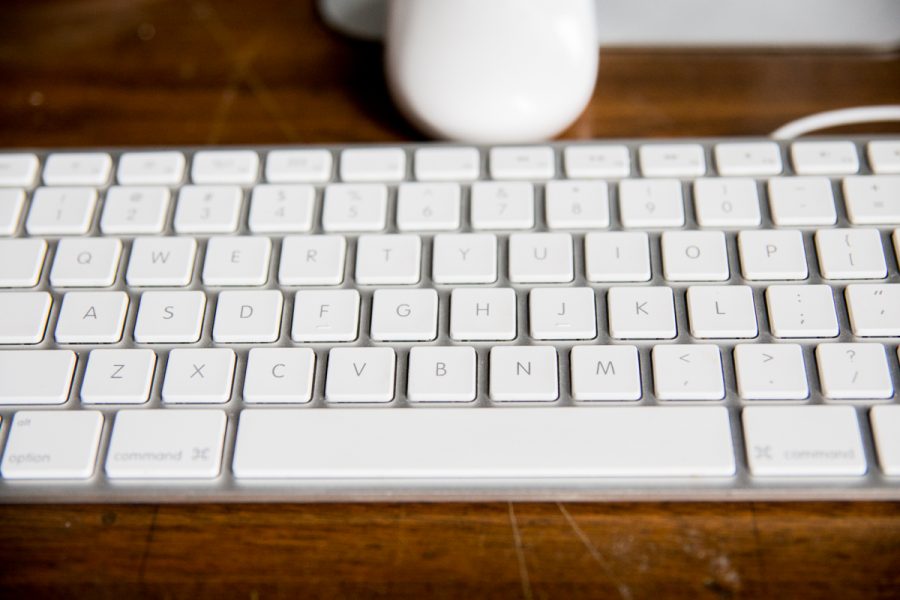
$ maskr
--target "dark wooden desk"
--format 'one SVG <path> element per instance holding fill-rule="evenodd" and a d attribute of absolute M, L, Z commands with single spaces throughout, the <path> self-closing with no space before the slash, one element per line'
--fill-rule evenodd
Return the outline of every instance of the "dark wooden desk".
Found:
<path fill-rule="evenodd" d="M 900 504 L 551 504 L 478 504 L 174 506 L 0 506 L 0 596 L 221 598 L 383 596 L 572 598 L 577 597 L 900 597 Z M 392 108 L 382 79 L 379 46 L 345 40 L 323 28 L 304 0 L 239 2 L 94 0 L 89 2 L 5 2 L 0 20 L 0 147 L 51 146 L 374 141 L 417 139 Z M 658 53 L 610 51 L 603 53 L 597 94 L 588 110 L 564 137 L 764 134 L 792 118 L 835 107 L 900 101 L 900 56 L 835 53 Z"/>

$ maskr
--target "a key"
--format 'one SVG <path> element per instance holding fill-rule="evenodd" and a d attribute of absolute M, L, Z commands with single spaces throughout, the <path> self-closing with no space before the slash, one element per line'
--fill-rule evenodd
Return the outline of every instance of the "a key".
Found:
<path fill-rule="evenodd" d="M 407 397 L 411 402 L 470 402 L 476 399 L 476 353 L 474 348 L 465 346 L 446 347 L 428 346 L 416 346 L 410 349 L 408 374 Z"/>
<path fill-rule="evenodd" d="M 397 148 L 355 148 L 342 151 L 340 159 L 340 178 L 346 182 L 362 182 L 399 181 L 403 179 L 406 171 L 406 156 L 404 150 Z"/>
<path fill-rule="evenodd" d="M 333 158 L 330 152 L 326 150 L 309 149 L 311 150 L 280 150 L 270 151 L 266 157 L 265 175 L 268 182 L 273 183 L 324 183 L 331 179 Z"/>
<path fill-rule="evenodd" d="M 4 189 L 0 188 L 0 236 L 11 236 L 17 231 L 25 202 L 25 193 L 23 189 Z"/>
<path fill-rule="evenodd" d="M 130 297 L 123 291 L 107 291 L 105 292 L 68 292 L 64 294 L 55 332 L 56 343 L 67 344 L 96 344 L 115 343 L 121 339 Z"/>
<path fill-rule="evenodd" d="M 399 290 L 382 289 L 374 291 L 372 303 L 371 336 L 374 341 L 428 341 L 437 338 L 438 299 L 437 292 L 432 289 Z"/>
<path fill-rule="evenodd" d="M 135 187 L 113 186 L 107 191 L 100 223 L 100 229 L 104 234 L 119 235 L 158 234 L 162 232 L 165 226 L 170 199 L 170 191 L 164 187 Z"/>
<path fill-rule="evenodd" d="M 0 352 L 0 405 L 52 405 L 65 403 L 68 397 L 76 362 L 76 354 L 69 350 L 9 350 Z"/>
<path fill-rule="evenodd" d="M 799 141 L 791 144 L 791 157 L 795 172 L 800 175 L 828 175 L 855 174 L 859 169 L 859 158 L 854 144 L 849 141 Z"/>
<path fill-rule="evenodd" d="M 609 330 L 611 337 L 618 339 L 670 339 L 675 337 L 677 333 L 675 319 L 674 298 L 672 289 L 667 287 L 612 287 L 608 293 Z"/>
<path fill-rule="evenodd" d="M 611 282 L 648 281 L 651 276 L 649 242 L 649 235 L 643 232 L 591 232 L 585 235 L 585 266 L 587 280 L 593 282 Z"/>
<path fill-rule="evenodd" d="M 210 286 L 253 286 L 265 284 L 268 279 L 269 266 L 271 253 L 271 241 L 268 237 L 240 236 L 238 237 L 214 237 L 209 239 L 202 274 L 203 284 Z"/>
<path fill-rule="evenodd" d="M 738 393 L 742 398 L 750 400 L 805 400 L 809 395 L 805 364 L 801 347 L 796 344 L 737 344 L 734 349 L 735 368 Z"/>
<path fill-rule="evenodd" d="M 577 401 L 631 401 L 640 400 L 642 393 L 638 353 L 636 347 L 623 345 L 573 346 L 570 355 L 570 364 L 572 397 Z"/>
<path fill-rule="evenodd" d="M 875 176 L 856 176 L 844 177 L 843 186 L 845 204 L 849 221 L 856 225 L 900 224 L 900 175 L 879 175 Z"/>
<path fill-rule="evenodd" d="M 337 285 L 343 282 L 346 251 L 346 241 L 343 236 L 333 235 L 303 235 L 285 237 L 283 241 L 278 276 L 280 285 Z"/>
<path fill-rule="evenodd" d="M 231 349 L 213 348 L 200 349 L 173 349 L 169 353 L 161 395 L 163 402 L 172 404 L 177 403 L 225 403 L 231 398 L 231 394 L 235 363 L 235 354 Z"/>
<path fill-rule="evenodd" d="M 837 218 L 833 193 L 830 180 L 824 177 L 776 177 L 770 179 L 768 183 L 769 205 L 773 222 L 780 227 L 833 225 Z"/>
<path fill-rule="evenodd" d="M 115 282 L 122 249 L 121 241 L 114 238 L 68 238 L 59 240 L 49 278 L 50 284 L 55 287 L 109 287 Z"/>
<path fill-rule="evenodd" d="M 340 290 L 302 290 L 295 293 L 291 338 L 297 342 L 345 342 L 357 339 L 358 331 L 360 300 L 359 292 L 354 289 L 342 289 Z"/>
<path fill-rule="evenodd" d="M 114 422 L 105 467 L 107 477 L 114 479 L 179 479 L 183 478 L 208 479 L 218 476 L 220 471 L 227 419 L 225 412 L 220 410 L 122 410 L 117 413 Z"/>
<path fill-rule="evenodd" d="M 646 144 L 639 147 L 638 155 L 642 175 L 646 177 L 698 177 L 704 175 L 706 171 L 705 157 L 703 147 L 698 144 Z"/>
<path fill-rule="evenodd" d="M 446 231 L 459 229 L 460 224 L 460 205 L 461 191 L 458 183 L 404 183 L 398 186 L 397 199 L 397 226 L 400 231 Z"/>
<path fill-rule="evenodd" d="M 28 153 L 11 153 L 7 154 L 0 154 L 0 186 L 6 186 L 29 187 L 33 185 L 39 169 L 39 160 L 34 154 Z"/>
<path fill-rule="evenodd" d="M 655 345 L 652 352 L 654 387 L 657 398 L 664 400 L 719 400 L 724 398 L 725 393 L 720 352 L 718 346 L 701 344 L 683 345 Z"/>
<path fill-rule="evenodd" d="M 563 159 L 566 173 L 569 178 L 621 178 L 628 177 L 631 172 L 631 164 L 630 154 L 627 147 L 619 145 L 573 145 L 565 148 Z"/>
<path fill-rule="evenodd" d="M 248 228 L 255 233 L 306 232 L 312 230 L 315 199 L 315 189 L 308 185 L 283 185 L 261 184 L 254 187 L 252 194 L 248 219 Z"/>
<path fill-rule="evenodd" d="M 884 347 L 880 344 L 870 343 L 833 343 L 831 344 L 819 344 L 816 350 L 816 357 L 823 396 L 827 398 L 840 399 L 871 399 L 892 397 L 894 392 Z"/>
<path fill-rule="evenodd" d="M 383 230 L 386 225 L 387 203 L 387 189 L 383 184 L 367 183 L 357 184 L 332 184 L 325 187 L 322 217 L 322 227 L 325 232 L 373 232 Z"/>
<path fill-rule="evenodd" d="M 279 290 L 258 290 L 242 291 L 223 291 L 218 296 L 212 333 L 213 341 L 217 343 L 268 343 L 277 341 L 280 335 L 283 304 L 283 296 Z"/>
<path fill-rule="evenodd" d="M 0 287 L 19 288 L 36 286 L 40 278 L 47 250 L 47 244 L 44 240 L 35 238 L 16 238 L 14 239 L 0 239 L 0 254 L 3 258 L 0 262 Z"/>
<path fill-rule="evenodd" d="M 0 344 L 38 344 L 44 337 L 52 302 L 50 294 L 46 292 L 18 292 L 14 293 L 0 292 Z"/>
<path fill-rule="evenodd" d="M 155 185 L 174 186 L 179 184 L 183 181 L 186 162 L 183 153 L 175 151 L 164 151 L 162 152 L 128 152 L 121 155 L 118 162 L 117 179 L 120 185 Z"/>
<path fill-rule="evenodd" d="M 252 348 L 248 355 L 246 375 L 244 380 L 243 393 L 243 402 L 254 404 L 285 403 L 308 403 L 311 399 L 312 389 L 315 367 L 315 354 L 310 348 Z"/>
<path fill-rule="evenodd" d="M 522 182 L 506 182 L 480 181 L 472 184 L 470 194 L 470 217 L 472 228 L 476 230 L 512 230 L 529 229 L 534 226 L 534 189 L 532 183 Z"/>
<path fill-rule="evenodd" d="M 468 288 L 456 288 L 451 291 L 450 306 L 450 337 L 455 340 L 513 340 L 516 336 L 516 294 L 512 288 L 488 288 L 484 289 Z"/>
<path fill-rule="evenodd" d="M 749 286 L 728 285 L 724 286 L 692 286 L 688 288 L 686 295 L 687 306 L 692 337 L 700 338 L 756 338 L 758 331 L 757 322 L 752 290 Z"/>
<path fill-rule="evenodd" d="M 82 410 L 78 411 L 18 411 L 13 418 L 0 471 L 4 479 L 88 479 L 94 472 L 103 421 L 103 415 L 97 411 Z"/>
<path fill-rule="evenodd" d="M 608 186 L 605 182 L 570 180 L 558 180 L 548 182 L 545 187 L 545 217 L 549 229 L 603 229 L 608 227 L 610 222 L 609 212 Z"/>
<path fill-rule="evenodd" d="M 774 142 L 750 142 L 748 143 L 720 143 L 715 145 L 714 154 L 718 173 L 722 176 L 767 176 L 780 174 L 783 170 L 780 147 Z"/>
<path fill-rule="evenodd" d="M 25 224 L 26 231 L 31 235 L 84 235 L 90 230 L 97 199 L 96 189 L 84 187 L 62 187 L 56 188 L 40 187 L 35 190 Z"/>
<path fill-rule="evenodd" d="M 236 150 L 232 151 L 200 151 L 194 154 L 192 162 L 191 177 L 194 184 L 240 184 L 245 185 L 254 183 L 258 179 L 259 165 L 259 157 L 256 152 L 247 150 Z"/>
<path fill-rule="evenodd" d="M 824 285 L 777 285 L 767 287 L 766 296 L 770 326 L 773 336 L 783 338 L 816 338 L 837 337 L 839 330 L 831 287 Z"/>
<path fill-rule="evenodd" d="M 888 406 L 875 406 L 870 411 L 870 421 L 880 466 L 883 472 L 890 477 L 900 475 L 900 406 L 896 405 Z"/>
<path fill-rule="evenodd" d="M 193 275 L 197 244 L 194 239 L 185 237 L 141 237 L 134 240 L 126 273 L 126 281 L 129 286 L 140 287 L 155 287 L 164 286 L 181 287 L 189 285 Z"/>
<path fill-rule="evenodd" d="M 382 234 L 380 235 L 363 235 L 358 238 L 355 271 L 356 282 L 361 285 L 390 285 L 413 284 L 420 280 L 421 262 L 421 239 L 415 234 Z"/>
<path fill-rule="evenodd" d="M 395 349 L 382 347 L 357 347 L 355 348 L 334 348 L 329 350 L 325 389 L 325 400 L 330 403 L 387 403 L 393 399 L 396 362 Z"/>
<path fill-rule="evenodd" d="M 802 235 L 798 230 L 745 230 L 738 233 L 738 247 L 743 277 L 748 280 L 798 280 L 807 279 L 808 269 Z"/>
<path fill-rule="evenodd" d="M 242 193 L 240 187 L 229 185 L 185 185 L 179 192 L 173 223 L 175 231 L 180 234 L 202 234 L 231 233 L 237 230 L 241 209 Z"/>
<path fill-rule="evenodd" d="M 111 157 L 105 153 L 80 153 L 56 153 L 48 155 L 43 170 L 43 180 L 46 185 L 59 186 L 102 186 L 109 180 L 112 167 Z"/>
<path fill-rule="evenodd" d="M 867 469 L 855 408 L 848 406 L 820 406 L 756 406 L 744 408 L 742 412 L 742 421 L 749 469 L 754 476 L 862 476 Z"/>
<path fill-rule="evenodd" d="M 869 163 L 873 172 L 879 174 L 895 174 L 900 173 L 900 140 L 877 140 L 868 143 L 867 154 Z"/>
<path fill-rule="evenodd" d="M 460 234 L 439 234 L 434 236 L 432 252 L 432 278 L 435 283 L 442 284 L 491 283 L 497 280 L 497 237 L 493 234 L 483 234 L 464 233 Z"/>
<path fill-rule="evenodd" d="M 134 332 L 134 340 L 138 343 L 192 343 L 200 339 L 206 304 L 206 295 L 200 291 L 149 291 L 141 295 Z"/>
<path fill-rule="evenodd" d="M 489 158 L 491 177 L 497 180 L 514 180 L 549 179 L 553 177 L 555 172 L 555 162 L 553 149 L 546 146 L 521 146 L 519 147 L 497 147 L 491 148 Z"/>
<path fill-rule="evenodd" d="M 513 234 L 509 236 L 509 280 L 516 283 L 562 283 L 571 281 L 574 277 L 573 252 L 573 241 L 570 233 L 542 233 Z"/>
<path fill-rule="evenodd" d="M 884 336 L 895 337 L 900 336 L 900 284 L 851 284 L 846 287 L 845 292 L 851 328 L 854 335 L 860 337 L 880 337 Z"/>
<path fill-rule="evenodd" d="M 627 179 L 619 183 L 619 215 L 624 228 L 657 228 L 680 227 L 684 225 L 684 208 L 681 183 L 675 179 Z"/>
<path fill-rule="evenodd" d="M 489 388 L 490 399 L 497 402 L 543 402 L 554 401 L 559 397 L 558 384 L 558 370 L 556 348 L 549 346 L 498 346 L 491 349 L 489 361 L 490 365 Z"/>
<path fill-rule="evenodd" d="M 476 148 L 468 147 L 441 147 L 439 148 L 420 148 L 415 151 L 414 170 L 416 179 L 420 181 L 469 181 L 477 179 L 480 174 L 480 159 L 479 152 Z"/>
<path fill-rule="evenodd" d="M 756 182 L 751 178 L 701 178 L 694 181 L 694 208 L 698 224 L 702 227 L 723 228 L 755 227 L 759 226 L 761 219 L 759 200 Z"/>
<path fill-rule="evenodd" d="M 95 349 L 90 352 L 80 393 L 81 401 L 86 404 L 140 404 L 148 402 L 156 363 L 156 354 L 150 349 Z"/>
<path fill-rule="evenodd" d="M 529 293 L 529 312 L 530 334 L 532 338 L 540 340 L 580 340 L 591 339 L 597 336 L 594 294 L 593 289 L 584 287 L 576 288 L 534 288 Z"/>
<path fill-rule="evenodd" d="M 728 260 L 724 233 L 720 231 L 667 231 L 661 235 L 661 245 L 664 277 L 670 281 L 723 281 L 729 278 Z"/>
<path fill-rule="evenodd" d="M 887 269 L 880 234 L 877 229 L 823 229 L 816 232 L 815 242 L 822 276 L 826 279 L 880 279 L 886 277 Z"/>

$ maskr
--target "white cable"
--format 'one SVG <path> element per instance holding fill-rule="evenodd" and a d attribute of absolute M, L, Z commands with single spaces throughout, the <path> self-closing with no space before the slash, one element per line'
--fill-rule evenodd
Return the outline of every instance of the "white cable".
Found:
<path fill-rule="evenodd" d="M 821 112 L 789 122 L 771 133 L 770 137 L 777 139 L 791 139 L 817 130 L 853 124 L 877 122 L 900 121 L 900 105 L 880 105 L 876 106 L 855 107 Z"/>

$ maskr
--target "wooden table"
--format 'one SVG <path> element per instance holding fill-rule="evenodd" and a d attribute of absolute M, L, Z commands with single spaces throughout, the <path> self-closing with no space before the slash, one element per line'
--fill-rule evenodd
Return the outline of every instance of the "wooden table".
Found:
<path fill-rule="evenodd" d="M 385 596 L 572 598 L 577 597 L 791 597 L 886 598 L 900 595 L 900 503 L 546 504 L 492 503 L 486 504 L 55 506 L 0 506 L 0 596 L 223 598 Z M 421 139 L 392 108 L 382 77 L 380 46 L 345 40 L 321 26 L 310 3 L 302 0 L 241 2 L 92 0 L 88 2 L 5 2 L 0 20 L 0 147 L 238 143 L 298 143 Z M 565 138 L 762 134 L 793 118 L 834 107 L 900 102 L 900 58 L 897 54 L 607 51 L 602 54 L 598 88 L 588 111 L 564 134 Z"/>

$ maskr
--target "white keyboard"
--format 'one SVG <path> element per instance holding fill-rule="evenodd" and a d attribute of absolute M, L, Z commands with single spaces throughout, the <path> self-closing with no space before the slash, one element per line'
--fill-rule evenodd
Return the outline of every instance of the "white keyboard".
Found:
<path fill-rule="evenodd" d="M 900 271 L 900 138 L 875 137 L 774 142 L 763 139 L 598 141 L 519 147 L 402 146 L 0 152 L 0 501 L 190 501 L 437 498 L 659 499 L 900 498 Z"/>

